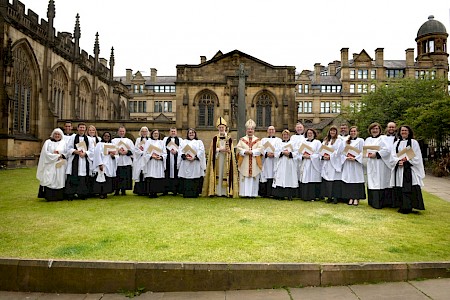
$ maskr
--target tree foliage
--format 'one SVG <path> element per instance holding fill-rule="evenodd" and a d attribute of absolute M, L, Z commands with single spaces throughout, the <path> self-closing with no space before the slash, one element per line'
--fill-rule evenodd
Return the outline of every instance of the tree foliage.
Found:
<path fill-rule="evenodd" d="M 390 81 L 383 85 L 378 86 L 376 90 L 362 97 L 359 111 L 351 111 L 350 107 L 343 110 L 346 118 L 352 123 L 358 126 L 363 137 L 368 134 L 366 130 L 371 123 L 376 122 L 380 123 L 384 128 L 388 122 L 395 121 L 398 125 L 407 124 L 413 128 L 416 139 L 426 139 L 433 138 L 440 142 L 446 135 L 450 134 L 450 98 L 448 92 L 448 81 L 444 79 L 422 80 L 406 78 L 401 80 Z"/>

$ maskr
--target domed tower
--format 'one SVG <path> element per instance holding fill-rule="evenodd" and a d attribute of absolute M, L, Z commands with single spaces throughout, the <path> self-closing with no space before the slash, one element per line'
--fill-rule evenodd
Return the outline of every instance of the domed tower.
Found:
<path fill-rule="evenodd" d="M 434 19 L 434 16 L 431 15 L 425 23 L 419 28 L 416 39 L 417 45 L 417 52 L 418 54 L 416 59 L 418 68 L 430 69 L 434 69 L 439 77 L 440 76 L 447 77 L 449 66 L 448 62 L 447 41 L 448 34 L 444 25 L 440 22 Z"/>

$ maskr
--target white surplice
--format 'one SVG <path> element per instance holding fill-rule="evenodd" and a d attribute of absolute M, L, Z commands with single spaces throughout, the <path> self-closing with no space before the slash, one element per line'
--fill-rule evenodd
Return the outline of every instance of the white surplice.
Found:
<path fill-rule="evenodd" d="M 336 139 L 332 146 L 330 141 L 329 143 L 326 142 L 321 143 L 334 149 L 333 153 L 330 156 L 330 160 L 322 160 L 322 167 L 321 174 L 322 178 L 328 181 L 342 180 L 342 159 L 343 141 L 339 139 Z"/>
<path fill-rule="evenodd" d="M 165 146 L 164 150 L 166 152 L 167 156 L 170 156 L 170 162 L 169 169 L 170 167 L 169 174 L 170 178 L 175 178 L 175 168 L 177 168 L 178 169 L 180 165 L 179 165 L 181 157 L 177 157 L 179 156 L 179 150 L 175 155 L 170 152 L 168 153 L 167 154 L 167 149 Z M 166 145 L 168 139 L 171 139 L 171 142 L 175 143 L 175 138 L 170 136 L 166 137 L 164 137 L 163 141 L 164 145 Z M 183 140 L 182 138 L 178 137 L 180 147 Z M 175 158 L 177 158 L 177 165 L 175 165 Z"/>
<path fill-rule="evenodd" d="M 54 141 L 47 139 L 44 144 L 41 151 L 37 170 L 36 177 L 40 182 L 40 185 L 46 187 L 53 189 L 62 189 L 65 185 L 67 161 L 66 162 L 61 164 L 62 157 L 60 158 L 61 154 L 65 156 L 67 151 L 66 147 L 67 145 L 65 140 Z M 58 169 L 56 165 L 58 163 L 62 165 Z M 55 153 L 56 150 L 59 153 Z"/>
<path fill-rule="evenodd" d="M 375 190 L 385 189 L 390 187 L 390 182 L 391 170 L 389 164 L 391 153 L 390 148 L 386 145 L 384 136 L 380 136 L 375 138 L 369 136 L 365 141 L 364 146 L 379 146 L 381 150 L 376 151 L 382 159 L 375 158 L 371 158 L 365 157 L 364 160 L 367 160 L 367 179 L 368 189 Z M 371 151 L 374 153 L 375 151 Z"/>
<path fill-rule="evenodd" d="M 179 160 L 181 161 L 179 167 L 178 176 L 182 178 L 191 179 L 203 177 L 205 175 L 206 165 L 205 150 L 203 142 L 200 140 L 189 140 L 185 139 L 180 142 Z M 181 159 L 181 155 L 185 153 L 185 147 L 189 145 L 196 153 L 197 159 L 190 161 L 186 159 L 186 160 Z"/>
<path fill-rule="evenodd" d="M 88 176 L 86 169 L 86 165 L 89 161 L 93 161 L 94 152 L 94 148 L 92 144 L 87 136 L 79 136 L 79 142 L 85 141 L 84 142 L 89 145 L 85 157 L 79 157 L 78 162 L 78 174 L 72 174 L 75 176 Z M 67 156 L 68 160 L 66 172 L 67 175 L 71 175 L 72 171 L 72 163 L 75 156 L 73 154 L 74 151 L 77 150 L 74 144 L 75 138 L 77 135 L 73 134 L 68 140 L 67 145 Z"/>
<path fill-rule="evenodd" d="M 148 139 L 144 147 L 144 160 L 145 164 L 143 168 L 144 177 L 147 178 L 151 177 L 152 178 L 165 178 L 165 173 L 166 159 L 167 155 L 165 150 L 165 146 L 162 140 L 158 140 Z M 151 158 L 151 154 L 146 150 L 152 145 L 162 150 L 162 153 L 158 154 L 164 159 L 160 160 Z"/>
<path fill-rule="evenodd" d="M 415 154 L 414 158 L 407 161 L 411 164 L 412 176 L 412 185 L 416 185 L 423 186 L 423 179 L 425 178 L 425 174 L 421 151 L 420 147 L 418 143 L 415 139 L 411 139 L 411 147 Z M 390 160 L 392 170 L 391 173 L 391 186 L 402 187 L 403 185 L 403 174 L 404 168 L 401 166 L 398 167 L 397 172 L 395 172 L 395 167 L 399 159 L 397 155 L 397 146 L 399 143 L 398 151 L 405 149 L 407 145 L 407 140 L 398 140 L 394 145 L 391 154 L 391 162 Z"/>
<path fill-rule="evenodd" d="M 298 188 L 297 166 L 296 159 L 298 155 L 298 152 L 294 150 L 294 142 L 290 141 L 285 142 L 281 141 L 276 144 L 275 157 L 276 157 L 274 169 L 274 177 L 272 187 L 274 188 L 278 187 L 287 188 Z M 285 156 L 286 155 L 281 156 L 281 153 L 290 145 L 294 151 L 292 151 L 292 158 Z"/>
<path fill-rule="evenodd" d="M 105 155 L 104 150 L 104 146 L 110 144 L 108 145 L 112 145 L 109 143 L 99 142 L 96 146 L 94 152 L 94 159 L 93 163 L 94 167 L 94 171 L 98 173 L 100 172 L 99 167 L 101 165 L 103 165 L 103 170 L 104 174 L 108 177 L 116 177 L 117 162 L 118 156 L 117 151 L 113 159 L 109 153 Z"/>
<path fill-rule="evenodd" d="M 275 157 L 266 157 L 267 152 L 268 153 L 272 151 L 271 150 L 264 148 L 264 149 L 262 153 L 263 155 L 263 167 L 261 172 L 260 181 L 260 182 L 264 183 L 267 182 L 267 179 L 273 179 L 274 177 L 274 171 Z M 260 143 L 264 146 L 267 142 L 269 142 L 275 150 L 276 145 L 281 142 L 281 139 L 277 137 L 273 137 L 275 138 L 263 138 Z"/>
<path fill-rule="evenodd" d="M 149 139 L 145 138 L 139 137 L 136 140 L 133 153 L 132 175 L 132 179 L 136 182 L 140 182 L 140 175 L 144 168 L 146 162 L 144 158 L 144 152 L 145 142 Z M 140 144 L 143 139 L 144 143 L 142 145 Z M 142 151 L 141 149 L 140 147 L 142 147 Z"/>
<path fill-rule="evenodd" d="M 115 145 L 128 151 L 129 149 L 133 154 L 134 149 L 134 145 L 132 141 L 128 138 L 124 137 L 125 138 L 118 137 L 111 140 L 112 144 L 116 144 Z M 120 153 L 117 162 L 117 166 L 119 167 L 132 165 L 132 155 L 120 155 Z M 123 143 L 127 146 L 122 146 L 124 145 L 119 146 L 120 141 L 121 142 Z"/>
<path fill-rule="evenodd" d="M 363 162 L 363 150 L 364 140 L 361 138 L 351 139 L 350 147 L 351 146 L 360 150 L 360 154 L 356 156 L 354 161 L 347 160 L 345 155 L 342 155 L 341 160 L 343 164 L 342 171 L 342 181 L 345 183 L 365 183 L 364 177 Z M 343 145 L 341 150 L 344 150 L 345 146 L 348 145 L 346 140 Z"/>
<path fill-rule="evenodd" d="M 300 161 L 299 168 L 300 166 L 300 183 L 305 183 L 322 182 L 321 170 L 322 172 L 322 163 L 321 158 L 319 154 L 319 150 L 321 146 L 321 142 L 318 140 L 311 140 L 313 141 L 304 140 L 303 144 L 304 143 L 313 149 L 313 153 L 310 153 L 310 158 L 308 159 L 303 158 L 301 153 L 298 153 L 297 159 Z"/>

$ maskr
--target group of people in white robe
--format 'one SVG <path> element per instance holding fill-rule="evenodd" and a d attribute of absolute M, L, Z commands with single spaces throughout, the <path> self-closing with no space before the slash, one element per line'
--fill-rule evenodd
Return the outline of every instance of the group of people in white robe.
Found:
<path fill-rule="evenodd" d="M 159 130 L 150 130 L 143 126 L 135 143 L 125 137 L 126 129 L 120 126 L 115 139 L 107 131 L 99 138 L 94 126 L 90 126 L 87 131 L 84 123 L 78 124 L 78 134 L 64 134 L 61 129 L 55 129 L 43 146 L 36 175 L 41 184 L 39 196 L 48 200 L 83 199 L 96 194 L 105 199 L 107 194 L 124 195 L 134 187 L 134 194 L 148 196 L 152 198 L 171 193 L 175 196 L 179 193 L 186 197 L 210 196 L 241 197 L 272 197 L 279 200 L 297 198 L 307 201 L 326 199 L 326 203 L 344 202 L 357 207 L 360 200 L 366 199 L 365 183 L 367 183 L 368 204 L 374 208 L 393 207 L 399 208 L 399 212 L 408 213 L 415 209 L 424 210 L 424 205 L 421 190 L 423 185 L 424 171 L 420 147 L 409 126 L 401 126 L 397 135 L 395 122 L 389 123 L 385 135 L 379 123 L 372 123 L 368 128 L 369 136 L 366 140 L 358 137 L 358 129 L 354 126 L 349 129 L 344 123 L 339 134 L 337 127 L 331 126 L 322 142 L 318 140 L 316 131 L 310 128 L 305 131 L 301 123 L 297 124 L 293 135 L 286 129 L 282 131 L 281 138 L 275 136 L 277 130 L 271 125 L 267 130 L 268 136 L 260 139 L 254 135 L 256 126 L 252 119 L 246 122 L 246 135 L 239 139 L 235 149 L 232 140 L 227 134 L 227 123 L 221 116 L 217 121 L 218 134 L 214 137 L 207 155 L 202 141 L 198 139 L 196 130 L 189 128 L 184 139 L 177 136 L 177 128 L 171 128 L 169 135 L 161 139 Z M 365 168 L 367 176 L 367 181 L 364 174 Z"/>
<path fill-rule="evenodd" d="M 124 127 L 120 127 L 116 138 L 112 139 L 111 132 L 104 132 L 102 137 L 98 137 L 96 128 L 92 125 L 87 128 L 86 123 L 79 123 L 77 127 L 77 134 L 72 133 L 72 123 L 68 121 L 64 125 L 65 133 L 59 128 L 53 130 L 49 139 L 45 141 L 41 151 L 36 177 L 40 182 L 39 197 L 44 198 L 48 201 L 69 200 L 79 199 L 83 200 L 96 195 L 103 199 L 110 193 L 126 195 L 126 191 L 132 188 L 131 172 L 132 154 L 131 147 L 135 147 L 133 142 L 125 136 L 126 131 Z"/>
<path fill-rule="evenodd" d="M 85 123 L 79 123 L 77 127 L 77 134 L 72 133 L 72 123 L 67 121 L 64 127 L 66 134 L 59 127 L 53 131 L 42 147 L 36 176 L 40 183 L 38 197 L 51 201 L 70 200 L 79 199 L 83 200 L 97 195 L 102 199 L 106 199 L 108 194 L 112 193 L 116 196 L 125 195 L 127 190 L 132 190 L 134 180 L 134 193 L 154 197 L 159 193 L 167 194 L 171 191 L 175 196 L 179 191 L 186 197 L 197 197 L 201 192 L 204 173 L 206 168 L 205 151 L 202 141 L 198 140 L 196 131 L 192 129 L 188 130 L 186 139 L 177 138 L 176 128 L 171 128 L 171 135 L 161 140 L 158 130 L 149 131 L 147 127 L 142 127 L 135 143 L 130 139 L 126 137 L 126 130 L 124 126 L 119 127 L 116 137 L 112 139 L 111 132 L 104 132 L 100 138 L 97 134 L 96 128 L 92 125 L 87 129 Z"/>
<path fill-rule="evenodd" d="M 350 205 L 357 206 L 360 200 L 366 199 L 365 177 L 364 172 L 366 168 L 367 180 L 367 197 L 369 206 L 379 209 L 385 207 L 399 208 L 400 213 L 410 213 L 414 209 L 425 210 L 421 189 L 425 175 L 420 147 L 417 141 L 413 137 L 413 130 L 407 125 L 401 126 L 396 135 L 396 123 L 389 122 L 386 134 L 382 134 L 382 129 L 380 123 L 373 123 L 368 127 L 369 137 L 365 140 L 358 137 L 358 130 L 356 126 L 351 127 L 349 131 L 346 124 L 341 125 L 341 134 L 338 134 L 338 128 L 332 125 L 321 143 L 318 139 L 316 132 L 312 129 L 308 129 L 303 134 L 304 126 L 299 123 L 296 127 L 296 134 L 291 136 L 288 130 L 283 130 L 281 139 L 274 137 L 275 129 L 272 125 L 267 129 L 268 134 L 267 138 L 262 139 L 264 159 L 260 187 L 260 195 L 266 197 L 271 196 L 278 199 L 287 199 L 299 198 L 306 201 L 325 199 L 329 203 L 345 202 Z"/>

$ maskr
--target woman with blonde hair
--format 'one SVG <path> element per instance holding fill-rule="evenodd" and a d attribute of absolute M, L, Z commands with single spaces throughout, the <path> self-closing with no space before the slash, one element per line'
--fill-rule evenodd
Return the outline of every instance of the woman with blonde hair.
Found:
<path fill-rule="evenodd" d="M 149 138 L 149 134 L 150 134 L 149 130 L 146 126 L 142 126 L 139 132 L 139 137 L 136 139 L 134 148 L 133 157 L 132 174 L 132 178 L 134 181 L 134 186 L 133 193 L 142 196 L 148 194 L 147 188 L 143 172 L 145 166 L 144 151 L 144 147 L 146 142 Z"/>
<path fill-rule="evenodd" d="M 93 196 L 95 194 L 94 190 L 94 186 L 96 179 L 95 179 L 97 174 L 96 169 L 95 171 L 93 160 L 94 160 L 93 156 L 87 158 L 89 162 L 89 175 L 87 178 L 87 183 L 89 192 L 89 196 Z M 92 144 L 94 149 L 95 149 L 96 145 L 101 141 L 101 139 L 98 135 L 97 129 L 94 125 L 90 125 L 87 127 L 86 134 L 87 138 L 89 139 L 89 143 Z"/>

